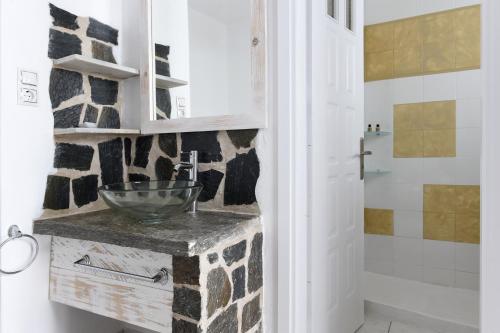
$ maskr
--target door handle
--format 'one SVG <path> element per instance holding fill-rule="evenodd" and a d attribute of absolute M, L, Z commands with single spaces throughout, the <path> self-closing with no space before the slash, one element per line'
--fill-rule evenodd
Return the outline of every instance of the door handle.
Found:
<path fill-rule="evenodd" d="M 360 139 L 360 180 L 364 180 L 365 174 L 365 156 L 373 155 L 371 151 L 365 151 L 364 144 L 364 139 L 362 136 Z"/>

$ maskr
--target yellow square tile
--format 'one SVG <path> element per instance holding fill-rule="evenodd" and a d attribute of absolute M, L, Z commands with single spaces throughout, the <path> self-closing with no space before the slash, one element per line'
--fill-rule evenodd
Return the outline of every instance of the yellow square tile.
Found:
<path fill-rule="evenodd" d="M 394 45 L 395 49 L 408 48 L 421 48 L 423 40 L 422 35 L 422 29 L 421 18 L 417 17 L 398 21 L 394 22 Z"/>
<path fill-rule="evenodd" d="M 407 76 L 418 75 L 422 73 L 422 47 L 414 47 L 412 48 L 406 48 L 396 49 L 394 53 L 395 60 L 394 71 L 396 76 Z"/>
<path fill-rule="evenodd" d="M 375 53 L 371 53 L 365 54 L 365 80 L 368 81 L 388 79 L 392 78 L 394 75 L 394 51 L 390 51 Z"/>
<path fill-rule="evenodd" d="M 439 101 L 437 102 L 431 102 L 423 104 L 423 129 L 456 129 L 456 101 Z"/>
<path fill-rule="evenodd" d="M 454 14 L 451 12 L 443 12 L 439 13 L 422 16 L 422 25 L 423 43 L 438 43 L 446 41 L 450 41 L 454 40 L 455 36 L 454 25 Z"/>
<path fill-rule="evenodd" d="M 393 220 L 394 222 L 393 214 L 393 210 L 385 209 L 375 209 L 365 208 L 365 219 L 364 217 L 365 225 L 365 233 L 367 234 L 390 235 L 394 235 L 394 227 Z"/>
<path fill-rule="evenodd" d="M 423 203 L 423 208 L 424 212 L 445 213 L 456 213 L 456 194 L 455 187 L 451 185 L 441 185 L 425 184 L 423 191 L 424 198 Z"/>
<path fill-rule="evenodd" d="M 460 185 L 456 187 L 456 200 L 457 198 L 456 210 L 457 214 L 462 214 L 475 215 L 479 216 L 480 212 L 480 186 L 472 185 Z"/>
<path fill-rule="evenodd" d="M 393 156 L 396 158 L 400 158 L 423 157 L 423 130 L 405 130 L 395 129 L 394 133 L 393 150 Z"/>
<path fill-rule="evenodd" d="M 424 212 L 424 229 L 423 231 L 424 239 L 432 240 L 451 241 L 455 241 L 455 213 L 432 213 Z"/>
<path fill-rule="evenodd" d="M 481 60 L 481 42 L 479 38 L 464 38 L 456 41 L 456 69 L 458 70 L 463 69 L 480 68 Z"/>
<path fill-rule="evenodd" d="M 481 38 L 480 34 L 481 28 L 481 10 L 479 4 L 478 6 L 474 6 L 462 8 L 454 11 L 455 29 L 455 35 L 458 40 L 463 39 L 468 39 L 472 37 L 479 40 Z"/>
<path fill-rule="evenodd" d="M 455 40 L 445 41 L 430 43 L 425 43 L 423 47 L 423 72 L 428 74 L 433 73 L 437 73 L 455 70 L 456 61 Z"/>
<path fill-rule="evenodd" d="M 365 28 L 365 53 L 375 53 L 392 50 L 394 49 L 394 25 L 391 21 L 390 23 L 385 23 L 367 26 Z"/>
<path fill-rule="evenodd" d="M 394 105 L 394 111 L 393 115 L 394 121 L 394 128 L 404 130 L 419 130 L 423 129 L 423 107 L 422 103 L 415 103 L 411 104 L 404 104 Z"/>
<path fill-rule="evenodd" d="M 456 157 L 456 129 L 443 129 L 441 130 L 424 130 L 423 138 L 424 144 L 424 150 L 423 157 Z"/>
<path fill-rule="evenodd" d="M 480 242 L 480 219 L 479 215 L 456 214 L 456 237 L 455 241 L 457 242 L 479 244 Z"/>

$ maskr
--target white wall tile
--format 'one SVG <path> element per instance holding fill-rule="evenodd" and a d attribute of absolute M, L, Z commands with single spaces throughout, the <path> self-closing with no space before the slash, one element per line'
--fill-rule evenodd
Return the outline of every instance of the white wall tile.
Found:
<path fill-rule="evenodd" d="M 423 240 L 423 261 L 424 267 L 445 269 L 450 270 L 455 270 L 455 243 L 451 242 L 428 240 Z"/>
<path fill-rule="evenodd" d="M 480 255 L 480 248 L 478 244 L 455 243 L 455 262 L 456 270 L 459 271 L 473 273 L 479 273 Z"/>
<path fill-rule="evenodd" d="M 393 185 L 393 193 L 394 203 L 393 208 L 399 210 L 409 210 L 418 211 L 422 210 L 423 204 L 423 188 L 421 184 L 400 184 L 398 183 Z"/>
<path fill-rule="evenodd" d="M 393 255 L 393 236 L 373 235 L 365 234 L 365 256 L 366 260 L 393 261 L 394 256 Z"/>
<path fill-rule="evenodd" d="M 460 99 L 456 101 L 456 128 L 481 128 L 482 124 L 482 118 L 481 99 L 477 98 L 471 99 Z"/>
<path fill-rule="evenodd" d="M 479 290 L 479 274 L 472 273 L 462 272 L 457 271 L 455 277 L 455 287 L 460 288 L 466 289 Z"/>
<path fill-rule="evenodd" d="M 394 264 L 392 261 L 376 260 L 371 259 L 369 260 L 365 260 L 365 271 L 366 271 L 379 274 L 394 276 Z"/>
<path fill-rule="evenodd" d="M 474 5 L 481 4 L 481 0 L 455 0 L 455 7 L 460 8 L 458 7 L 462 7 Z"/>
<path fill-rule="evenodd" d="M 414 76 L 416 77 L 399 78 L 391 80 L 392 92 L 392 100 L 393 104 L 399 104 L 416 103 L 421 102 L 424 96 L 424 78 L 421 76 Z"/>
<path fill-rule="evenodd" d="M 471 158 L 479 160 L 480 159 L 481 145 L 481 129 L 477 128 L 465 128 L 461 129 L 456 129 L 456 156 L 459 158 Z"/>
<path fill-rule="evenodd" d="M 455 270 L 450 270 L 434 268 L 426 267 L 424 265 L 424 282 L 429 283 L 442 285 L 447 286 L 455 286 Z"/>
<path fill-rule="evenodd" d="M 423 239 L 410 238 L 394 237 L 394 258 L 395 264 L 400 264 L 414 266 L 422 266 L 423 262 Z"/>
<path fill-rule="evenodd" d="M 365 184 L 365 207 L 368 208 L 389 209 L 393 209 L 395 205 L 393 185 L 391 184 L 385 184 L 381 185 L 377 180 L 377 178 L 370 178 L 372 177 L 366 179 Z"/>
<path fill-rule="evenodd" d="M 456 183 L 460 185 L 480 185 L 480 158 L 455 158 Z"/>
<path fill-rule="evenodd" d="M 403 1 L 399 0 L 365 0 L 365 23 L 366 25 L 378 23 L 402 18 L 407 17 L 415 16 L 417 12 L 417 6 L 418 0 L 407 0 Z"/>
<path fill-rule="evenodd" d="M 445 74 L 428 75 L 423 77 L 423 86 L 424 90 L 423 99 L 424 102 L 434 101 L 451 100 L 455 100 L 457 95 L 456 91 L 457 89 L 456 77 L 457 73 L 443 73 Z"/>
<path fill-rule="evenodd" d="M 481 98 L 481 89 L 482 85 L 481 76 L 481 70 L 471 70 L 467 71 L 456 72 L 457 78 L 457 99 Z"/>
<path fill-rule="evenodd" d="M 393 118 L 392 116 L 393 112 L 392 93 L 391 88 L 392 90 L 391 80 L 384 80 L 380 81 L 369 82 L 365 84 L 365 129 L 371 123 L 373 127 L 377 123 L 381 124 L 382 127 L 388 130 L 392 130 Z"/>
<path fill-rule="evenodd" d="M 455 166 L 456 165 L 455 158 L 425 158 L 423 162 L 423 184 L 455 184 L 456 179 L 456 175 Z"/>
<path fill-rule="evenodd" d="M 417 15 L 421 15 L 447 10 L 454 8 L 455 5 L 454 0 L 419 0 L 417 12 Z"/>
<path fill-rule="evenodd" d="M 394 158 L 392 164 L 392 169 L 393 179 L 395 183 L 405 183 L 422 184 L 424 177 L 423 171 L 424 159 L 422 158 Z"/>
<path fill-rule="evenodd" d="M 395 263 L 394 266 L 394 276 L 405 279 L 420 281 L 423 281 L 423 266 L 408 265 L 401 263 Z"/>
<path fill-rule="evenodd" d="M 403 237 L 416 238 L 421 240 L 423 236 L 423 213 L 420 211 L 408 211 L 394 210 L 394 232 L 395 236 Z"/>

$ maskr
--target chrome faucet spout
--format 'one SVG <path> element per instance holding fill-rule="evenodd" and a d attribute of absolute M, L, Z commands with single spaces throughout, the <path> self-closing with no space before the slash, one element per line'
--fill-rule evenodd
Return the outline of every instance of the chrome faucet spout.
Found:
<path fill-rule="evenodd" d="M 189 180 L 195 182 L 198 180 L 198 152 L 196 151 L 191 151 L 187 154 L 189 154 L 189 162 L 181 162 L 175 165 L 174 166 L 174 172 L 178 173 L 181 169 L 184 169 L 189 170 Z M 192 213 L 196 213 L 197 209 L 197 200 L 195 200 L 191 205 L 190 209 L 188 210 Z M 182 152 L 181 155 L 183 154 Z"/>
<path fill-rule="evenodd" d="M 193 169 L 194 167 L 194 165 L 192 163 L 182 162 L 180 163 L 179 163 L 174 166 L 174 170 L 175 172 L 179 172 L 182 169 Z"/>

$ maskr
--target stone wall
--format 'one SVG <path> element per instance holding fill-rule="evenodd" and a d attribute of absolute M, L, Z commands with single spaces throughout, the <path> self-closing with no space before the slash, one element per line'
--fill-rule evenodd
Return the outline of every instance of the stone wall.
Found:
<path fill-rule="evenodd" d="M 73 214 L 108 208 L 98 196 L 98 186 L 127 181 L 184 179 L 186 173 L 174 174 L 173 166 L 181 160 L 181 152 L 199 150 L 199 180 L 205 186 L 199 198 L 201 209 L 235 211 L 250 213 L 259 213 L 255 195 L 255 188 L 260 172 L 259 163 L 255 148 L 256 130 L 186 133 L 119 137 L 108 135 L 56 136 L 54 163 L 55 172 L 47 178 L 43 217 Z M 80 127 L 83 122 L 91 122 L 102 128 L 120 128 L 122 83 L 91 74 L 70 71 L 55 67 L 51 70 L 49 91 L 54 117 L 54 128 Z M 79 54 L 107 61 L 115 62 L 112 48 L 118 45 L 118 31 L 92 18 L 79 17 L 50 4 L 50 13 L 53 19 L 53 26 L 49 31 L 50 36 L 48 56 L 54 60 L 72 54 Z"/>

